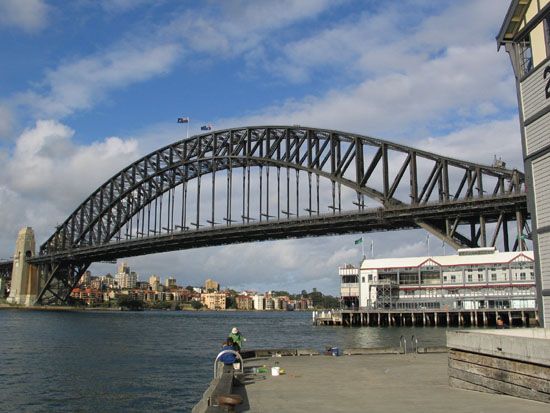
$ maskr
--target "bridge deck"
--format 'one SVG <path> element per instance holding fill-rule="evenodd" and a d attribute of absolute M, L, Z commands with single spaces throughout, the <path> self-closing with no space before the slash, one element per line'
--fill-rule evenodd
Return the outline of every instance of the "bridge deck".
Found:
<path fill-rule="evenodd" d="M 451 202 L 405 206 L 398 206 L 384 209 L 380 208 L 337 214 L 328 214 L 300 217 L 278 221 L 277 220 L 227 226 L 223 225 L 200 229 L 119 241 L 95 246 L 85 246 L 73 249 L 61 250 L 50 255 L 33 256 L 28 262 L 38 264 L 56 261 L 93 262 L 154 253 L 237 243 L 341 234 L 415 228 L 420 228 L 418 221 L 427 220 L 444 225 L 445 219 L 450 214 L 459 214 L 462 219 L 483 215 L 487 223 L 496 221 L 500 213 L 526 209 L 526 194 L 516 194 L 512 195 L 488 197 L 480 199 L 470 199 Z"/>
<path fill-rule="evenodd" d="M 447 353 L 434 354 L 413 354 L 401 355 L 389 354 L 333 357 L 329 356 L 307 356 L 257 359 L 246 362 L 246 368 L 265 365 L 271 367 L 277 362 L 285 371 L 284 375 L 274 377 L 269 374 L 247 374 L 244 387 L 237 387 L 232 390 L 244 397 L 244 403 L 235 411 L 274 412 L 305 411 L 314 412 L 439 412 L 451 410 L 458 413 L 478 411 L 499 413 L 507 411 L 536 412 L 548 412 L 548 404 L 506 396 L 456 389 L 448 386 Z"/>

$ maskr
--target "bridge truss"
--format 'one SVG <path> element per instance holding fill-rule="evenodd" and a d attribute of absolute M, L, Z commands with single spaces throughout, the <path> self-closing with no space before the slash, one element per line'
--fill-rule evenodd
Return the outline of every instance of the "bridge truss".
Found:
<path fill-rule="evenodd" d="M 336 131 L 292 126 L 263 126 L 223 130 L 191 137 L 159 149 L 129 165 L 98 188 L 78 207 L 40 248 L 39 254 L 28 261 L 40 266 L 42 289 L 38 300 L 42 302 L 65 301 L 85 270 L 92 262 L 173 250 L 262 240 L 411 228 L 423 228 L 455 248 L 496 245 L 500 242 L 504 250 L 526 248 L 521 237 L 528 219 L 524 175 L 519 171 L 481 165 L 446 157 L 379 139 Z"/>

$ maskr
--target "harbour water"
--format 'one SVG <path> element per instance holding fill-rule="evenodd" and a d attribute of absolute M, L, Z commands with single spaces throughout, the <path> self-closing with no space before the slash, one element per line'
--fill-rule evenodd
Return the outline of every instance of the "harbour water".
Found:
<path fill-rule="evenodd" d="M 122 411 L 131 412 L 166 411 L 188 412 L 200 398 L 212 378 L 213 361 L 223 341 L 233 326 L 238 326 L 246 338 L 245 348 L 299 347 L 320 350 L 334 346 L 342 348 L 359 347 L 398 346 L 400 335 L 417 337 L 421 346 L 437 346 L 445 344 L 445 328 L 349 328 L 312 325 L 310 312 L 53 312 L 0 310 L 0 410 L 12 412 L 73 412 Z"/>

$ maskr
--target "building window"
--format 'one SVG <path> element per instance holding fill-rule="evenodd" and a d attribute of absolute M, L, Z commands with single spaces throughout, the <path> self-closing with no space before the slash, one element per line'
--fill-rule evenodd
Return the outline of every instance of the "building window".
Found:
<path fill-rule="evenodd" d="M 479 273 L 478 274 L 478 281 L 483 281 L 484 277 L 483 278 L 483 274 Z"/>
<path fill-rule="evenodd" d="M 525 272 L 521 272 L 520 275 L 520 280 L 526 280 L 526 274 Z"/>
<path fill-rule="evenodd" d="M 528 36 L 519 42 L 519 49 L 520 65 L 522 76 L 528 74 L 533 68 L 533 60 L 532 53 L 531 44 L 529 36 Z"/>
<path fill-rule="evenodd" d="M 372 274 L 368 274 L 368 281 L 371 282 L 373 278 Z"/>
<path fill-rule="evenodd" d="M 456 282 L 456 275 L 451 275 L 451 282 Z"/>
<path fill-rule="evenodd" d="M 497 275 L 496 273 L 492 273 L 491 276 L 491 281 L 497 281 Z"/>
<path fill-rule="evenodd" d="M 365 278 L 363 275 L 362 279 L 362 283 L 365 283 Z M 370 282 L 371 275 L 369 275 L 369 280 Z"/>
<path fill-rule="evenodd" d="M 546 16 L 544 20 L 544 31 L 545 35 L 546 53 L 546 57 L 550 56 L 550 16 Z"/>
<path fill-rule="evenodd" d="M 446 282 L 447 282 L 447 276 L 443 276 L 443 281 Z"/>
<path fill-rule="evenodd" d="M 468 282 L 472 282 L 473 280 L 473 276 L 472 274 L 468 274 L 467 278 L 468 280 Z"/>

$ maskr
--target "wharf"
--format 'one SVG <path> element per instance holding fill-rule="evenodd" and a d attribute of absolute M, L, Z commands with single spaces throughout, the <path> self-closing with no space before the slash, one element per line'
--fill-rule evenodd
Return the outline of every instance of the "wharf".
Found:
<path fill-rule="evenodd" d="M 243 397 L 243 403 L 234 410 L 240 412 L 294 412 L 303 411 L 326 412 L 394 412 L 421 413 L 438 411 L 500 413 L 509 411 L 534 412 L 548 412 L 548 404 L 514 397 L 465 390 L 449 387 L 448 368 L 448 353 L 400 354 L 385 354 L 335 357 L 327 356 L 263 357 L 245 361 L 245 373 L 242 379 L 244 385 L 234 386 L 232 392 Z M 252 372 L 252 368 L 265 365 L 270 369 L 276 363 L 286 371 L 284 375 L 274 376 Z"/>
<path fill-rule="evenodd" d="M 497 319 L 501 318 L 506 325 L 517 327 L 529 327 L 538 326 L 538 315 L 535 309 L 360 309 L 356 310 L 336 310 L 314 311 L 312 315 L 314 325 L 362 326 L 369 327 L 413 326 L 452 327 L 495 327 Z"/>

